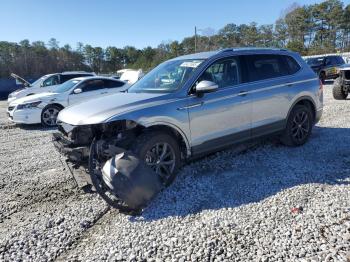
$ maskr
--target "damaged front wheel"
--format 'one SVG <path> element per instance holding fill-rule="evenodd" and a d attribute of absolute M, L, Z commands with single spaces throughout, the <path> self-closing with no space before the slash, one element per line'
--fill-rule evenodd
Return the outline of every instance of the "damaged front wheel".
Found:
<path fill-rule="evenodd" d="M 141 211 L 159 191 L 173 181 L 180 166 L 180 151 L 175 139 L 170 135 L 159 132 L 148 132 L 139 136 L 134 142 L 130 152 L 114 146 L 110 147 L 110 143 L 102 139 L 94 139 L 91 145 L 89 159 L 89 172 L 93 186 L 99 194 L 109 205 L 124 211 Z"/>
<path fill-rule="evenodd" d="M 171 184 L 175 178 L 181 164 L 181 155 L 179 146 L 176 140 L 170 135 L 164 132 L 156 131 L 150 131 L 142 134 L 136 139 L 131 147 L 131 151 L 134 153 L 158 174 L 163 184 L 163 185 L 167 186 Z"/>

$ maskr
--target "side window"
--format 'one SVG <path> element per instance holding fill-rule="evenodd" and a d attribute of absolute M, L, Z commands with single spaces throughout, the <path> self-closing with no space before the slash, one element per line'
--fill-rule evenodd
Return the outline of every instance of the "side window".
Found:
<path fill-rule="evenodd" d="M 247 55 L 245 57 L 248 69 L 248 72 L 250 81 L 255 81 L 269 79 L 283 76 L 288 75 L 288 71 L 287 67 L 282 58 L 282 56 L 278 55 Z"/>
<path fill-rule="evenodd" d="M 61 83 L 63 83 L 71 79 L 76 78 L 81 76 L 82 75 L 72 74 L 63 74 L 65 75 L 61 75 Z"/>
<path fill-rule="evenodd" d="M 336 56 L 337 64 L 344 64 L 345 62 L 343 58 L 343 57 L 338 56 L 337 58 Z"/>
<path fill-rule="evenodd" d="M 204 80 L 215 82 L 217 85 L 218 83 L 219 88 L 222 88 L 236 85 L 240 83 L 240 72 L 239 59 L 240 58 L 237 57 L 233 58 L 228 58 L 222 59 L 216 62 L 207 68 L 205 72 L 200 76 L 197 82 L 197 83 Z"/>
<path fill-rule="evenodd" d="M 102 80 L 94 79 L 96 80 L 91 80 L 83 82 L 80 86 L 78 87 L 82 89 L 82 92 L 87 92 L 94 91 L 105 88 L 104 83 L 104 81 Z"/>
<path fill-rule="evenodd" d="M 121 81 L 105 80 L 104 79 L 105 85 L 108 88 L 116 88 L 121 87 L 125 85 L 125 83 Z"/>
<path fill-rule="evenodd" d="M 295 59 L 290 56 L 284 56 L 286 63 L 288 68 L 289 74 L 293 74 L 299 71 L 301 67 L 300 66 L 295 60 Z"/>
<path fill-rule="evenodd" d="M 59 84 L 59 77 L 58 75 L 54 75 L 50 77 L 45 80 L 44 80 L 42 85 L 43 87 L 55 85 Z"/>

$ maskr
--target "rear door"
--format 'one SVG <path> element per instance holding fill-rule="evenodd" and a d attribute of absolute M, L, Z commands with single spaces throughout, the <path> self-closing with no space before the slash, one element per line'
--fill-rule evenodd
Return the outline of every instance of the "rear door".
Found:
<path fill-rule="evenodd" d="M 80 89 L 83 91 L 80 93 L 76 94 L 73 90 L 69 96 L 68 100 L 68 104 L 70 105 L 85 101 L 91 99 L 98 97 L 103 96 L 108 94 L 108 89 L 105 85 L 105 84 L 104 80 L 100 79 L 90 79 L 92 80 L 87 80 L 78 85 L 75 89 Z"/>
<path fill-rule="evenodd" d="M 290 100 L 293 95 L 293 80 L 290 76 L 290 73 L 287 62 L 284 56 L 272 54 L 260 54 L 256 55 L 247 55 L 243 57 L 246 64 L 249 77 L 249 82 L 251 89 L 249 94 L 252 101 L 252 137 L 256 137 L 283 129 L 285 124 L 285 119 L 290 106 Z M 297 72 L 300 68 L 296 62 L 296 70 Z"/>

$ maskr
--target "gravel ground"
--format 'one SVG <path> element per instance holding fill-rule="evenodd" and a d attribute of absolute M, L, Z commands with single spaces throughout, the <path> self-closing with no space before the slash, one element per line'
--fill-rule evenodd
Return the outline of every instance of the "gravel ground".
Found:
<path fill-rule="evenodd" d="M 49 141 L 52 130 L 43 129 L 39 126 L 19 127 L 8 123 L 5 112 L 6 102 L 0 104 L 0 261 L 16 260 L 41 261 L 54 260 L 63 261 L 72 260 L 94 261 L 98 260 L 121 261 L 350 261 L 350 101 L 334 101 L 331 95 L 331 84 L 325 87 L 325 104 L 323 118 L 316 127 L 310 140 L 306 145 L 298 148 L 287 148 L 273 141 L 265 141 L 240 154 L 234 149 L 220 152 L 186 166 L 180 173 L 174 184 L 157 196 L 141 216 L 135 217 L 122 214 L 110 208 L 95 194 L 85 194 L 76 189 L 74 182 Z"/>

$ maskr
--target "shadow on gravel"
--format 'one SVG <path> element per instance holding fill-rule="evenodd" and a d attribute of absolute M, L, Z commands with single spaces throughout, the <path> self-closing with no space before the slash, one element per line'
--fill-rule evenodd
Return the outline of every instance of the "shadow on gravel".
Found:
<path fill-rule="evenodd" d="M 204 210 L 217 210 L 225 208 L 234 208 L 252 203 L 260 202 L 269 197 L 294 187 L 305 184 L 317 184 L 321 187 L 328 185 L 348 185 L 350 180 L 350 130 L 346 128 L 315 127 L 313 134 L 308 143 L 303 146 L 295 148 L 286 147 L 276 143 L 265 142 L 241 154 L 234 154 L 234 148 L 224 151 L 192 163 L 182 170 L 174 184 L 165 190 L 157 196 L 139 218 L 129 218 L 133 221 L 152 221 L 168 217 L 181 217 L 198 213 Z M 309 195 L 305 195 L 306 202 Z"/>
<path fill-rule="evenodd" d="M 55 127 L 45 127 L 40 124 L 31 124 L 27 125 L 21 124 L 16 124 L 15 126 L 24 130 L 34 131 L 32 130 L 39 131 L 53 131 L 58 129 Z"/>

